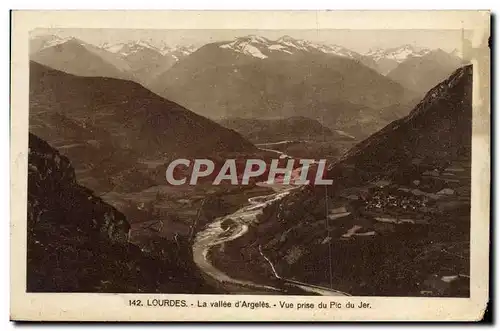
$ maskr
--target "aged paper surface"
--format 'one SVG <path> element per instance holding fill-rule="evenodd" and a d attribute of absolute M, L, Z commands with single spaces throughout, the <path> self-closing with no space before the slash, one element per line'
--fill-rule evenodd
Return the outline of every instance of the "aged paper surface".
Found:
<path fill-rule="evenodd" d="M 11 187 L 11 320 L 78 321 L 464 321 L 481 319 L 488 300 L 489 250 L 490 121 L 489 11 L 236 11 L 14 11 L 12 20 Z"/>

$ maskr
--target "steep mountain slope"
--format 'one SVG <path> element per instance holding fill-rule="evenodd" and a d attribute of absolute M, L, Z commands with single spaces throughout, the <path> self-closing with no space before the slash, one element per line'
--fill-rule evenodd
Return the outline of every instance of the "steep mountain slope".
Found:
<path fill-rule="evenodd" d="M 131 150 L 121 148 L 119 142 L 115 139 L 104 129 L 95 127 L 88 121 L 80 122 L 69 118 L 62 113 L 47 110 L 36 103 L 36 99 L 31 98 L 30 121 L 29 127 L 31 132 L 48 141 L 64 155 L 72 160 L 79 183 L 97 192 L 106 192 L 111 190 L 128 191 L 153 185 L 153 181 L 146 175 L 145 166 L 138 163 L 138 155 Z"/>
<path fill-rule="evenodd" d="M 253 151 L 255 147 L 235 132 L 227 129 L 180 106 L 158 96 L 136 83 L 109 78 L 93 77 L 80 77 L 53 70 L 31 61 L 30 66 L 30 112 L 48 114 L 58 112 L 79 123 L 89 123 L 98 129 L 108 132 L 113 140 L 118 143 L 119 148 L 131 150 L 138 155 L 149 158 L 154 157 L 183 155 L 196 156 L 204 156 L 222 152 L 238 152 Z"/>
<path fill-rule="evenodd" d="M 74 170 L 68 159 L 60 154 L 44 141 L 30 133 L 29 140 L 28 169 L 27 234 L 27 291 L 32 292 L 125 292 L 194 293 L 205 292 L 207 288 L 198 276 L 193 264 L 189 262 L 191 253 L 189 246 L 162 240 L 155 241 L 156 250 L 149 254 L 143 253 L 140 248 L 129 243 L 129 232 L 130 226 L 123 214 L 105 203 L 86 188 L 77 184 Z"/>
<path fill-rule="evenodd" d="M 252 256 L 263 250 L 281 276 L 331 287 L 356 295 L 435 296 L 469 297 L 470 253 L 470 209 L 472 114 L 472 66 L 466 66 L 457 70 L 447 79 L 429 91 L 424 98 L 405 118 L 395 121 L 356 146 L 339 161 L 329 167 L 327 177 L 334 180 L 331 186 L 308 186 L 295 191 L 266 209 L 257 226 L 249 231 L 254 236 L 247 239 L 239 252 L 247 263 L 252 263 Z"/>
<path fill-rule="evenodd" d="M 418 48 L 408 44 L 393 48 L 385 49 L 378 49 L 370 50 L 366 55 L 366 57 L 371 58 L 375 64 L 374 68 L 381 73 L 385 75 L 394 69 L 401 63 L 411 58 L 418 58 L 428 54 L 432 50 L 425 48 Z"/>
<path fill-rule="evenodd" d="M 419 104 L 406 117 L 394 122 L 361 143 L 351 150 L 342 163 L 353 164 L 358 171 L 362 170 L 370 173 L 374 171 L 379 172 L 393 171 L 395 166 L 400 167 L 418 159 L 425 163 L 431 163 L 436 166 L 447 162 L 451 159 L 464 158 L 470 158 L 471 149 L 472 97 L 472 66 L 467 66 L 457 70 L 447 79 L 430 90 Z M 370 160 L 377 160 L 371 163 Z"/>
<path fill-rule="evenodd" d="M 413 99 L 378 109 L 377 110 L 366 107 L 362 108 L 358 107 L 350 107 L 346 109 L 353 109 L 350 113 L 338 118 L 329 126 L 340 128 L 356 138 L 359 142 L 372 134 L 378 131 L 394 120 L 402 118 L 409 114 L 409 113 L 420 100 L 420 98 L 413 98 Z"/>
<path fill-rule="evenodd" d="M 318 51 L 312 52 L 297 48 L 295 53 L 269 50 L 266 54 L 258 49 L 255 43 L 238 39 L 236 44 L 224 48 L 228 43 L 216 43 L 205 45 L 161 75 L 151 87 L 156 92 L 181 104 L 198 113 L 211 118 L 236 117 L 257 117 L 270 118 L 298 116 L 305 116 L 320 120 L 329 127 L 341 129 L 334 124 L 338 122 L 362 120 L 361 109 L 381 109 L 396 104 L 403 104 L 413 96 L 400 85 L 381 75 L 357 61 L 346 57 L 323 53 Z M 379 118 L 378 110 L 371 114 Z M 271 52 L 278 53 L 271 57 Z"/>
<path fill-rule="evenodd" d="M 81 76 L 109 77 L 123 79 L 130 79 L 131 77 L 128 71 L 130 67 L 120 59 L 109 53 L 75 38 L 55 38 L 44 40 L 36 39 L 31 41 L 32 46 L 35 51 L 38 47 L 39 50 L 30 54 L 30 59 L 54 69 Z"/>
<path fill-rule="evenodd" d="M 397 82 L 398 82 L 407 88 L 420 93 L 424 93 L 451 74 L 451 73 L 462 65 L 461 59 L 439 49 L 434 51 L 429 52 L 422 56 L 418 57 L 411 57 L 402 62 L 394 69 L 389 72 L 387 76 Z"/>

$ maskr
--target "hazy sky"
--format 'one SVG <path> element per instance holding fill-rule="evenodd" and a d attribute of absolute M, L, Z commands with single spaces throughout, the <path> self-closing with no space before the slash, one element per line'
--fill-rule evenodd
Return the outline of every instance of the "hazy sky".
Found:
<path fill-rule="evenodd" d="M 210 42 L 228 40 L 251 34 L 262 36 L 273 40 L 285 35 L 296 38 L 325 43 L 341 45 L 355 51 L 362 53 L 374 48 L 387 48 L 396 47 L 406 44 L 434 49 L 439 48 L 448 51 L 461 48 L 462 40 L 462 30 L 339 30 L 217 30 L 157 30 L 135 29 L 38 29 L 32 32 L 33 36 L 48 34 L 53 34 L 63 37 L 75 37 L 94 44 L 126 42 L 136 40 L 146 40 L 157 46 L 167 45 L 172 46 L 193 44 L 199 46 Z"/>

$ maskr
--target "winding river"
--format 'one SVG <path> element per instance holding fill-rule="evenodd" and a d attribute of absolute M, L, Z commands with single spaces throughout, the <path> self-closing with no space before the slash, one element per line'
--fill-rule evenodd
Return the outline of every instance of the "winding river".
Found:
<path fill-rule="evenodd" d="M 248 233 L 249 226 L 258 222 L 257 217 L 266 206 L 281 199 L 290 193 L 290 191 L 297 187 L 292 185 L 280 185 L 278 186 L 273 186 L 275 193 L 268 195 L 255 197 L 248 199 L 248 204 L 231 214 L 218 218 L 197 234 L 194 241 L 193 248 L 193 257 L 194 261 L 209 282 L 229 293 L 272 293 L 277 294 L 284 293 L 283 289 L 246 280 L 236 279 L 228 275 L 223 271 L 215 267 L 211 262 L 209 254 L 211 249 L 225 242 L 231 241 L 241 237 Z M 303 292 L 319 295 L 336 296 L 345 296 L 350 294 L 328 288 L 284 278 L 277 274 L 273 264 L 263 253 L 259 248 L 260 253 L 269 264 L 276 279 L 280 280 L 287 285 L 299 289 Z M 227 219 L 234 220 L 234 224 L 225 230 L 221 226 L 222 222 Z M 276 150 L 264 149 L 275 152 L 282 158 L 290 157 L 281 152 Z M 264 183 L 260 183 L 257 185 L 269 185 Z"/>

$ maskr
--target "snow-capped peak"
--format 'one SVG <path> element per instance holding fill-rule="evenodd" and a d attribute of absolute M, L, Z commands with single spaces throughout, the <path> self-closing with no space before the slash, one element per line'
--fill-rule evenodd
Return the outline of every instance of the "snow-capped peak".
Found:
<path fill-rule="evenodd" d="M 235 39 L 234 41 L 222 44 L 218 47 L 225 49 L 230 49 L 236 52 L 243 53 L 243 54 L 263 59 L 266 59 L 268 56 L 262 53 L 263 48 L 267 48 L 267 45 L 269 41 L 265 38 L 252 35 L 248 35 L 250 36 L 240 37 Z"/>
<path fill-rule="evenodd" d="M 157 49 L 156 46 L 154 46 L 150 43 L 146 41 L 140 40 L 135 43 L 137 46 L 141 46 L 147 48 Z"/>
<path fill-rule="evenodd" d="M 118 53 L 125 45 L 124 43 L 112 44 L 106 42 L 99 46 L 103 49 L 110 52 L 114 53 Z"/>
<path fill-rule="evenodd" d="M 394 48 L 384 49 L 377 48 L 369 51 L 366 55 L 372 57 L 376 62 L 384 58 L 394 60 L 400 63 L 410 57 L 420 57 L 427 54 L 432 50 L 425 48 L 419 48 L 410 44 L 406 44 L 399 47 Z"/>
<path fill-rule="evenodd" d="M 73 37 L 62 37 L 55 35 L 43 35 L 33 38 L 32 37 L 32 41 L 35 41 L 39 43 L 37 49 L 37 51 L 63 44 L 71 40 L 77 40 Z"/>
<path fill-rule="evenodd" d="M 292 42 L 296 40 L 297 39 L 290 37 L 292 36 L 287 35 L 283 35 L 283 36 L 277 39 L 277 42 L 283 42 L 292 41 Z"/>
<path fill-rule="evenodd" d="M 160 49 L 149 42 L 142 40 L 138 40 L 136 41 L 132 41 L 125 43 L 121 43 L 113 44 L 105 43 L 101 45 L 101 48 L 113 53 L 118 54 L 125 56 L 138 52 L 144 49 L 150 49 L 155 51 L 161 53 Z"/>
<path fill-rule="evenodd" d="M 461 58 L 463 57 L 463 53 L 462 50 L 461 50 L 457 48 L 455 48 L 450 54 L 457 57 Z"/>
<path fill-rule="evenodd" d="M 138 52 L 142 50 L 147 49 L 152 50 L 159 53 L 164 56 L 171 55 L 174 59 L 178 59 L 180 57 L 189 55 L 197 49 L 197 47 L 192 45 L 185 45 L 177 46 L 173 47 L 165 44 L 163 45 L 157 46 L 152 43 L 148 41 L 142 40 L 137 40 L 124 43 L 120 43 L 114 44 L 104 43 L 100 47 L 110 52 L 124 56 L 127 56 Z"/>
<path fill-rule="evenodd" d="M 162 46 L 160 49 L 162 55 L 172 54 L 171 55 L 176 57 L 181 56 L 186 56 L 192 53 L 198 49 L 198 47 L 193 45 L 184 45 L 172 47 L 167 45 Z"/>
<path fill-rule="evenodd" d="M 270 41 L 270 40 L 264 37 L 255 35 L 248 35 L 243 37 L 237 38 L 243 42 L 258 43 L 269 43 Z"/>
<path fill-rule="evenodd" d="M 42 48 L 46 48 L 51 47 L 65 43 L 71 40 L 76 39 L 72 37 L 60 38 L 59 37 L 45 43 L 44 47 Z"/>
<path fill-rule="evenodd" d="M 300 39 L 296 39 L 291 37 L 287 35 L 285 35 L 276 40 L 277 43 L 286 46 L 293 48 L 297 50 L 308 51 L 309 49 L 313 44 L 310 42 Z"/>
<path fill-rule="evenodd" d="M 318 52 L 335 55 L 354 58 L 360 55 L 341 46 L 316 43 L 300 39 L 293 38 L 287 35 L 281 37 L 274 41 L 260 36 L 251 35 L 249 36 L 241 37 L 237 38 L 232 41 L 223 43 L 219 47 L 224 49 L 228 49 L 251 56 L 263 59 L 267 59 L 270 55 L 278 53 L 285 54 L 293 54 L 299 52 Z"/>
<path fill-rule="evenodd" d="M 277 42 L 287 46 L 295 48 L 296 50 L 307 51 L 318 51 L 323 53 L 352 58 L 356 58 L 359 57 L 359 54 L 339 45 L 333 45 L 320 43 L 316 43 L 300 39 L 296 39 L 287 35 L 278 39 Z"/>

